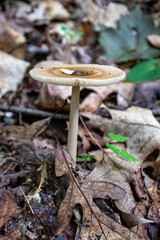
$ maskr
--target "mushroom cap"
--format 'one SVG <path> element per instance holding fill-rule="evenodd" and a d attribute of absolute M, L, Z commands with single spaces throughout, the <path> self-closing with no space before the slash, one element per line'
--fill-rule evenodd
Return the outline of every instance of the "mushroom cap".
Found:
<path fill-rule="evenodd" d="M 36 80 L 47 83 L 56 85 L 73 86 L 104 86 L 110 84 L 116 83 L 124 79 L 126 75 L 123 71 L 115 67 L 111 66 L 92 64 L 81 64 L 73 65 L 69 64 L 66 64 L 62 65 L 56 65 L 48 67 L 35 68 L 30 71 L 29 74 Z M 67 72 L 71 73 L 69 74 L 65 73 Z"/>

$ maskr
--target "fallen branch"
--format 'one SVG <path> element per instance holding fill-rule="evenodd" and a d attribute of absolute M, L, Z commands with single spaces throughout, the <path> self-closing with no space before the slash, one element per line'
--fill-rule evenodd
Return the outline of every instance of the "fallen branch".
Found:
<path fill-rule="evenodd" d="M 51 112 L 49 112 L 41 110 L 29 108 L 23 108 L 15 106 L 8 106 L 1 104 L 0 105 L 0 110 L 3 111 L 7 111 L 17 113 L 21 113 L 27 115 L 37 116 L 42 117 L 48 117 L 53 115 L 53 113 Z M 54 117 L 54 119 L 68 120 L 69 119 L 69 115 L 67 114 L 63 114 L 57 113 Z"/>

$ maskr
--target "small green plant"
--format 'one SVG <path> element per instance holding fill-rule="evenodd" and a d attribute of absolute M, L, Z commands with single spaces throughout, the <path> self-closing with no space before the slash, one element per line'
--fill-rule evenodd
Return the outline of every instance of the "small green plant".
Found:
<path fill-rule="evenodd" d="M 90 156 L 84 155 L 86 156 L 78 157 L 76 158 L 76 162 L 80 162 L 89 161 L 93 160 L 95 157 L 94 155 L 88 155 Z"/>
<path fill-rule="evenodd" d="M 83 35 L 83 32 L 81 31 L 76 30 L 72 30 L 68 27 L 66 25 L 62 25 L 61 28 L 62 31 L 69 37 L 70 41 L 74 40 L 75 38 Z"/>
<path fill-rule="evenodd" d="M 136 162 L 140 162 L 140 160 L 136 158 L 123 149 L 121 149 L 121 150 L 116 147 L 108 142 L 107 141 L 106 146 L 109 148 L 118 156 L 120 155 L 121 156 L 127 160 L 130 161 Z M 108 133 L 109 137 L 113 140 L 115 140 L 122 143 L 123 142 L 127 141 L 130 138 L 119 135 L 115 135 L 114 133 Z"/>

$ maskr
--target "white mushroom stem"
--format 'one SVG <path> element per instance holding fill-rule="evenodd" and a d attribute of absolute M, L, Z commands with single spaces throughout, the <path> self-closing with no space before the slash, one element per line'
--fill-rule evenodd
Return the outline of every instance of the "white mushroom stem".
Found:
<path fill-rule="evenodd" d="M 71 106 L 70 110 L 69 125 L 69 130 L 68 135 L 67 148 L 71 155 L 74 161 L 76 161 L 77 151 L 77 145 L 78 129 L 79 111 L 79 105 L 80 91 L 80 87 L 78 86 L 74 87 L 72 87 Z"/>

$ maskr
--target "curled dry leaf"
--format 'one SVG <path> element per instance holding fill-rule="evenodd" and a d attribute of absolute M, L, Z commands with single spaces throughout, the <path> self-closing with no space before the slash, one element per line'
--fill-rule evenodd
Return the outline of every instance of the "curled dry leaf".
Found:
<path fill-rule="evenodd" d="M 16 213 L 16 209 L 17 205 L 15 197 L 10 191 L 6 190 L 3 194 L 0 200 L 0 227 L 2 227 L 10 218 L 10 217 Z"/>

